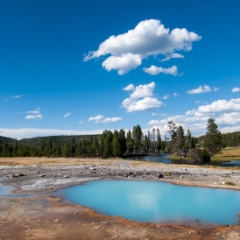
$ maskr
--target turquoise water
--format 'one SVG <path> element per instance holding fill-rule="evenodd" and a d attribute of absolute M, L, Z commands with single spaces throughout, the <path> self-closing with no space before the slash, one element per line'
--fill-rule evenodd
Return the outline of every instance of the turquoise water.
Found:
<path fill-rule="evenodd" d="M 142 222 L 185 221 L 196 221 L 213 223 L 218 224 L 229 224 L 233 225 L 237 224 L 239 220 L 237 216 L 240 212 L 240 191 L 226 190 L 214 188 L 208 188 L 181 186 L 168 183 L 149 181 L 135 181 L 113 180 L 103 180 L 101 181 L 94 181 L 85 183 L 81 185 L 59 190 L 56 194 L 73 203 L 91 208 L 101 213 L 113 216 L 120 216 L 129 219 Z"/>

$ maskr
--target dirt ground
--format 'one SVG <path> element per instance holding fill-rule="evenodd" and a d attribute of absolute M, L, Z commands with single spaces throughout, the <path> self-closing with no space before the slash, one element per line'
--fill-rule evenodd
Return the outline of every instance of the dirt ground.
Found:
<path fill-rule="evenodd" d="M 69 204 L 58 198 L 47 196 L 31 196 L 33 197 L 10 198 L 0 198 L 0 239 L 98 239 L 136 239 L 140 240 L 167 239 L 210 239 L 208 240 L 217 239 L 240 240 L 240 224 L 233 226 L 218 226 L 196 222 L 176 223 L 172 222 L 155 224 L 134 222 L 118 217 L 112 217 L 99 214 L 92 210 L 76 205 Z M 163 164 L 131 162 L 120 159 L 109 160 L 89 159 L 59 159 L 37 158 L 15 158 L 13 159 L 0 159 L 0 177 L 4 178 L 4 183 L 13 185 L 17 188 L 19 193 L 39 193 L 50 192 L 59 188 L 68 186 L 82 182 L 84 180 L 105 178 L 110 179 L 127 179 L 155 180 L 173 182 L 180 184 L 191 185 L 199 185 L 240 189 L 240 171 L 233 169 L 211 168 L 182 166 L 167 166 Z M 230 186 L 222 183 L 230 180 L 236 185 Z M 161 173 L 164 177 L 158 178 Z"/>

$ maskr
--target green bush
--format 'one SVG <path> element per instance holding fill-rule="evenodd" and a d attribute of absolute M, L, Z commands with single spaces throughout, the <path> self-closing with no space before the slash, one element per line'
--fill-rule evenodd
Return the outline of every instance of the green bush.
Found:
<path fill-rule="evenodd" d="M 209 162 L 211 160 L 211 156 L 209 152 L 206 149 L 194 148 L 190 150 L 190 159 L 195 162 Z"/>

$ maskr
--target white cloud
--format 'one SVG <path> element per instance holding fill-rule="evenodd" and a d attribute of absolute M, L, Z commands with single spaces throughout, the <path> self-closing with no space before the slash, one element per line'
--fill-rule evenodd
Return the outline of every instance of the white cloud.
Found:
<path fill-rule="evenodd" d="M 168 58 L 178 58 L 183 56 L 175 52 L 178 51 L 190 51 L 192 48 L 192 43 L 201 39 L 202 37 L 193 32 L 189 32 L 187 29 L 183 28 L 182 29 L 176 28 L 171 31 L 162 24 L 159 20 L 152 19 L 139 22 L 135 28 L 125 33 L 115 36 L 111 36 L 99 45 L 98 50 L 89 52 L 88 54 L 84 56 L 84 61 L 85 61 L 102 56 L 110 55 L 101 65 L 108 71 L 113 70 L 117 70 L 119 74 L 123 74 L 141 65 L 143 59 L 153 55 L 155 56 L 160 54 Z"/>
<path fill-rule="evenodd" d="M 0 128 L 0 135 L 3 136 L 14 138 L 18 139 L 35 137 L 40 136 L 48 136 L 67 135 L 82 135 L 101 134 L 104 130 L 105 129 L 100 129 L 88 131 L 69 130 L 55 129 L 40 129 L 28 128 L 12 129 L 4 128 Z"/>
<path fill-rule="evenodd" d="M 140 85 L 134 88 L 133 84 L 131 87 L 132 88 L 132 92 L 129 98 L 124 99 L 121 106 L 127 110 L 127 112 L 141 111 L 158 108 L 162 106 L 164 104 L 157 99 L 158 98 L 153 97 L 153 92 L 156 86 L 154 82 L 152 82 L 152 83 L 144 85 Z M 129 85 L 126 87 L 127 88 Z"/>
<path fill-rule="evenodd" d="M 215 101 L 210 104 L 203 106 L 199 106 L 198 111 L 199 112 L 204 113 L 215 112 L 226 111 L 230 111 L 234 110 L 235 111 L 239 111 L 240 109 L 240 98 L 236 98 L 238 99 L 232 99 L 228 101 L 226 100 L 219 100 Z"/>
<path fill-rule="evenodd" d="M 132 98 L 136 98 L 149 97 L 153 96 L 153 92 L 155 88 L 156 85 L 153 81 L 152 83 L 144 85 L 140 85 L 136 87 L 130 96 Z"/>
<path fill-rule="evenodd" d="M 173 93 L 174 98 L 175 97 L 180 96 L 176 93 L 177 92 Z"/>
<path fill-rule="evenodd" d="M 23 97 L 23 95 L 14 95 L 16 96 L 11 96 L 12 99 L 17 99 Z"/>
<path fill-rule="evenodd" d="M 78 124 L 82 124 L 83 122 L 84 121 L 79 121 Z"/>
<path fill-rule="evenodd" d="M 26 116 L 25 119 L 29 120 L 34 119 L 38 120 L 43 119 L 43 117 L 40 111 L 40 108 L 37 108 L 37 109 L 30 111 L 27 112 L 27 114 L 30 114 Z"/>
<path fill-rule="evenodd" d="M 198 94 L 203 93 L 210 92 L 213 90 L 208 86 L 206 85 L 202 86 L 204 87 L 200 86 L 196 89 L 189 90 L 187 93 L 190 94 Z"/>
<path fill-rule="evenodd" d="M 143 68 L 143 70 L 147 73 L 152 75 L 156 75 L 162 73 L 166 74 L 175 75 L 175 77 L 178 73 L 178 69 L 174 64 L 172 67 L 166 68 L 159 67 L 152 65 L 148 68 Z"/>
<path fill-rule="evenodd" d="M 164 105 L 163 104 L 163 103 L 159 101 L 159 100 L 154 97 L 146 97 L 140 100 L 133 99 L 129 98 L 125 99 L 122 103 L 122 105 L 127 111 L 128 112 L 143 111 L 158 108 Z"/>
<path fill-rule="evenodd" d="M 122 120 L 122 118 L 118 117 L 113 117 L 111 118 L 106 118 L 101 121 L 103 123 L 109 123 L 116 122 Z"/>
<path fill-rule="evenodd" d="M 95 121 L 95 123 L 109 123 L 116 122 L 122 120 L 122 118 L 118 117 L 106 118 L 105 119 L 103 115 L 98 115 L 94 117 L 91 117 L 87 120 L 90 121 Z"/>
<path fill-rule="evenodd" d="M 62 117 L 66 118 L 69 117 L 72 113 L 67 113 Z"/>
<path fill-rule="evenodd" d="M 230 113 L 225 113 L 216 118 L 216 123 L 221 124 L 239 124 L 240 122 L 240 113 L 238 112 L 232 112 Z"/>
<path fill-rule="evenodd" d="M 34 115 L 28 115 L 24 118 L 28 120 L 33 119 L 42 119 L 43 118 L 41 114 L 38 114 Z"/>
<path fill-rule="evenodd" d="M 213 90 L 215 92 L 216 92 L 220 89 L 218 87 L 214 87 Z"/>
<path fill-rule="evenodd" d="M 231 132 L 240 131 L 240 125 L 238 126 L 232 126 L 234 127 L 230 126 L 224 127 L 220 129 L 222 133 L 227 133 Z"/>
<path fill-rule="evenodd" d="M 130 84 L 124 88 L 123 89 L 123 90 L 128 91 L 133 91 L 134 89 L 135 88 L 133 84 Z"/>
<path fill-rule="evenodd" d="M 95 123 L 99 123 L 100 121 L 101 120 L 105 117 L 102 115 L 98 115 L 94 117 L 91 117 L 87 120 L 90 121 L 95 121 Z"/>
<path fill-rule="evenodd" d="M 37 108 L 37 109 L 30 111 L 26 112 L 29 114 L 40 114 L 40 108 Z"/>
<path fill-rule="evenodd" d="M 162 116 L 162 119 L 153 119 L 148 122 L 148 125 L 152 127 L 159 128 L 163 134 L 167 134 L 168 129 L 167 125 L 168 121 L 174 121 L 178 127 L 180 124 L 185 130 L 190 129 L 195 136 L 202 135 L 206 133 L 207 122 L 209 118 L 214 118 L 220 130 L 224 132 L 230 132 L 239 130 L 240 120 L 240 98 L 236 99 L 226 100 L 220 100 L 212 102 L 211 104 L 200 106 L 196 109 L 189 110 L 185 114 L 172 116 Z M 153 115 L 156 116 L 156 114 Z"/>
<path fill-rule="evenodd" d="M 165 58 L 161 60 L 162 62 L 167 61 L 168 61 L 172 58 L 184 58 L 184 56 L 180 54 L 176 53 L 173 53 L 169 55 Z"/>
<path fill-rule="evenodd" d="M 168 94 L 166 95 L 164 95 L 162 99 L 168 99 L 170 95 Z"/>
<path fill-rule="evenodd" d="M 120 56 L 111 56 L 106 59 L 102 64 L 102 65 L 107 71 L 116 70 L 117 70 L 119 75 L 123 75 L 124 74 L 130 70 L 135 68 L 141 65 L 141 61 L 142 61 L 140 56 L 135 54 L 136 55 L 132 54 L 128 53 L 129 54 L 123 54 Z"/>
<path fill-rule="evenodd" d="M 236 93 L 234 92 L 240 92 L 240 88 L 238 87 L 236 87 L 232 89 L 232 92 Z"/>

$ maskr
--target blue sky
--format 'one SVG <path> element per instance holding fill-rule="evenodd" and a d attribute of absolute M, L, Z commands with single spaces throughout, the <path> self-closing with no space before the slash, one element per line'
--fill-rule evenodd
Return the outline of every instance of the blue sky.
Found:
<path fill-rule="evenodd" d="M 195 137 L 205 133 L 207 121 L 210 117 L 214 118 L 222 132 L 240 131 L 240 51 L 239 16 L 240 2 L 235 0 L 225 1 L 214 0 L 210 1 L 198 1 L 118 0 L 113 1 L 109 0 L 67 1 L 58 0 L 0 1 L 0 135 L 18 138 L 52 135 L 101 133 L 105 129 L 130 129 L 139 123 L 144 131 L 159 127 L 163 137 L 167 132 L 167 122 L 171 120 L 184 127 L 185 133 L 189 127 Z"/>

